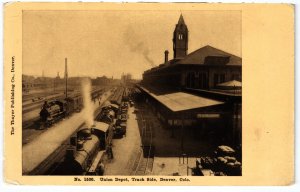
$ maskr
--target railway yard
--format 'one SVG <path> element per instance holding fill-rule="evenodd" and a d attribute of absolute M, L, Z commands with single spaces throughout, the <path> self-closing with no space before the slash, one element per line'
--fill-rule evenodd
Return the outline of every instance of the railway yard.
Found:
<path fill-rule="evenodd" d="M 129 97 L 130 92 L 129 89 L 120 87 L 109 89 L 94 89 L 91 98 L 93 101 L 94 120 L 97 122 L 104 122 L 108 124 L 118 124 L 117 122 L 104 117 L 105 112 L 110 105 L 121 106 L 123 113 L 119 114 L 117 110 L 112 118 L 124 115 L 124 110 L 126 114 L 125 127 L 120 122 L 120 129 L 125 129 L 125 132 L 119 132 L 114 130 L 113 138 L 107 143 L 106 149 L 101 158 L 101 163 L 104 169 L 103 175 L 151 175 L 154 161 L 154 147 L 152 144 L 154 135 L 153 130 L 154 125 L 152 121 L 151 114 L 145 110 L 143 105 L 134 103 Z M 54 175 L 69 174 L 58 169 L 67 169 L 62 166 L 65 162 L 66 157 L 65 155 L 70 147 L 70 137 L 86 126 L 82 117 L 85 111 L 76 112 L 62 119 L 51 126 L 44 129 L 40 129 L 35 122 L 39 118 L 38 113 L 43 104 L 46 99 L 60 99 L 64 94 L 53 94 L 38 100 L 35 102 L 29 102 L 33 99 L 28 99 L 23 105 L 23 117 L 28 113 L 35 113 L 35 117 L 30 119 L 23 119 L 23 174 L 36 175 Z M 112 154 L 109 154 L 107 147 L 111 147 Z M 84 170 L 81 174 L 91 174 Z M 126 102 L 123 112 L 122 103 Z M 44 150 L 39 147 L 42 143 Z M 123 154 L 125 150 L 127 155 Z"/>
<path fill-rule="evenodd" d="M 34 56 L 25 54 L 22 75 L 22 131 L 20 136 L 22 140 L 22 175 L 86 176 L 91 179 L 95 176 L 129 176 L 135 178 L 150 176 L 242 176 L 242 58 L 213 47 L 208 44 L 188 53 L 189 31 L 181 13 L 173 33 L 173 51 L 166 50 L 160 54 L 148 48 L 152 41 L 139 41 L 144 36 L 149 38 L 146 33 L 136 33 L 141 27 L 133 28 L 124 22 L 114 28 L 124 32 L 120 37 L 111 32 L 103 33 L 97 29 L 106 30 L 103 23 L 92 25 L 85 21 L 95 18 L 98 12 L 92 12 L 96 15 L 86 16 L 82 19 L 76 19 L 80 14 L 74 15 L 74 20 L 84 22 L 82 30 L 75 29 L 76 25 L 65 25 L 61 22 L 46 23 L 52 21 L 39 16 L 34 22 L 26 22 L 34 27 L 24 28 L 24 35 L 26 31 L 33 33 L 39 31 L 37 38 L 24 38 L 28 45 L 24 46 L 30 49 L 41 46 L 44 38 L 50 39 L 43 48 L 30 51 Z M 15 100 L 14 81 L 12 77 L 11 104 L 11 112 L 7 113 L 10 117 L 11 135 L 16 129 L 14 122 L 19 110 L 14 111 Z M 52 29 L 58 33 L 45 33 L 39 29 Z M 38 26 L 39 22 L 47 24 L 46 28 Z M 31 18 L 35 13 L 30 13 L 23 16 Z M 101 43 L 110 40 L 109 46 Z M 69 38 L 74 33 L 77 38 Z M 59 18 L 63 18 L 66 14 L 62 13 Z M 113 38 L 105 38 L 107 34 Z M 63 38 L 62 43 L 56 44 Z M 169 23 L 163 27 L 170 27 Z"/>
<path fill-rule="evenodd" d="M 23 160 L 23 174 L 28 175 L 62 175 L 75 174 L 72 172 L 67 172 L 63 171 L 65 162 L 67 158 L 66 155 L 70 149 L 72 136 L 77 135 L 77 143 L 80 142 L 79 137 L 79 133 L 86 125 L 84 117 L 86 112 L 84 109 L 76 110 L 67 116 L 63 116 L 49 126 L 41 128 L 40 118 L 39 112 L 43 106 L 44 100 L 59 100 L 64 94 L 54 94 L 44 97 L 40 96 L 37 100 L 27 98 L 23 105 L 23 117 L 29 117 L 28 113 L 34 114 L 32 118 L 23 118 L 23 129 L 22 138 L 23 148 L 22 152 Z M 138 129 L 131 129 L 126 133 L 127 126 L 136 127 L 134 120 L 127 114 L 132 112 L 132 102 L 128 110 L 129 104 L 128 96 L 129 92 L 127 88 L 120 87 L 110 88 L 93 89 L 91 92 L 92 108 L 94 115 L 95 126 L 101 123 L 108 127 L 105 134 L 105 138 L 99 137 L 98 140 L 105 139 L 105 144 L 99 157 L 94 157 L 88 161 L 98 161 L 93 169 L 97 169 L 100 164 L 105 163 L 106 170 L 114 171 L 108 168 L 109 164 L 120 163 L 117 161 L 119 146 L 127 146 L 122 143 L 132 143 L 132 153 L 138 155 L 140 152 L 140 137 Z M 118 110 L 110 110 L 111 105 L 118 109 L 125 97 L 128 104 L 122 106 L 122 113 L 118 114 Z M 91 173 L 86 169 L 92 169 L 92 164 L 79 174 L 99 174 L 94 171 Z M 122 132 L 117 132 L 111 128 L 118 124 L 117 128 L 122 129 Z M 121 123 L 116 122 L 116 116 L 120 116 Z M 127 162 L 126 158 L 118 158 L 123 162 Z M 133 135 L 136 143 L 130 141 Z M 77 146 L 76 152 L 80 151 Z M 83 146 L 89 142 L 85 141 Z M 122 119 L 125 115 L 127 119 Z M 117 172 L 123 170 L 119 168 Z M 106 175 L 110 171 L 105 171 Z M 114 154 L 115 158 L 110 157 Z M 50 109 L 56 106 L 52 106 L 48 109 Z M 110 138 L 106 137 L 110 134 Z M 117 137 L 112 141 L 113 137 Z M 39 147 L 43 145 L 42 149 Z M 111 152 L 109 154 L 109 147 Z M 132 159 L 135 158 L 133 154 Z"/>
<path fill-rule="evenodd" d="M 23 145 L 30 142 L 31 140 L 45 131 L 46 130 L 38 130 L 40 126 L 35 123 L 40 119 L 40 118 L 39 114 L 43 105 L 45 101 L 50 100 L 59 100 L 64 98 L 64 93 L 54 92 L 46 92 L 42 93 L 38 92 L 40 93 L 35 93 L 30 95 L 26 95 L 23 99 L 22 108 L 22 143 Z M 108 89 L 106 88 L 94 88 L 93 91 L 93 96 L 92 96 L 94 99 L 99 98 L 100 94 L 101 94 Z M 78 90 L 76 90 L 71 93 L 73 95 L 77 95 L 81 92 Z"/>
<path fill-rule="evenodd" d="M 34 113 L 36 117 L 29 119 L 23 119 L 23 131 L 22 138 L 23 148 L 22 153 L 23 175 L 134 175 L 138 176 L 149 175 L 194 175 L 197 171 L 197 162 L 202 161 L 200 157 L 212 156 L 214 147 L 209 140 L 195 138 L 192 131 L 177 129 L 170 131 L 158 118 L 150 106 L 141 99 L 141 91 L 132 84 L 129 88 L 125 86 L 94 88 L 90 92 L 93 125 L 88 125 L 85 118 L 87 113 L 80 95 L 76 92 L 69 95 L 74 96 L 71 101 L 61 104 L 56 101 L 62 98 L 63 94 L 52 93 L 33 102 L 28 98 L 23 104 L 23 116 L 29 113 Z M 41 122 L 41 108 L 50 110 L 45 122 Z M 200 175 L 214 175 L 210 169 L 203 170 Z M 46 107 L 45 100 L 53 100 L 57 102 L 48 102 Z M 185 154 L 181 152 L 183 143 Z M 73 111 L 67 113 L 70 107 Z M 67 110 L 62 114 L 61 109 Z"/>

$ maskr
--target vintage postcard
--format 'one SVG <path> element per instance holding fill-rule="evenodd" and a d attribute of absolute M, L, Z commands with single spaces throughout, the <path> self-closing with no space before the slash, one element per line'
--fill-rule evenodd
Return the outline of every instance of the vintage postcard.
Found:
<path fill-rule="evenodd" d="M 5 117 L 4 121 L 5 181 L 13 184 L 82 185 L 291 185 L 294 181 L 294 6 L 286 4 L 256 4 L 132 3 L 8 3 L 4 5 L 4 75 Z"/>

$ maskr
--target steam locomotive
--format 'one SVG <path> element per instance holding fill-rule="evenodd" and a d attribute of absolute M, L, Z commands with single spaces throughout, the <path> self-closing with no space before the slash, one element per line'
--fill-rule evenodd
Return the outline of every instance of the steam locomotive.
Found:
<path fill-rule="evenodd" d="M 104 157 L 113 158 L 111 144 L 115 134 L 117 134 L 118 127 L 115 123 L 116 114 L 121 112 L 123 115 L 122 106 L 128 108 L 128 106 L 118 105 L 109 102 L 101 108 L 101 112 L 97 116 L 93 126 L 83 128 L 76 132 L 76 134 L 72 136 L 70 140 L 68 149 L 66 151 L 63 162 L 59 166 L 56 170 L 54 174 L 57 175 L 103 175 L 104 171 L 104 167 L 103 163 Z M 126 127 L 121 127 L 122 131 L 122 136 L 126 131 Z M 127 109 L 126 112 L 127 115 Z"/>
<path fill-rule="evenodd" d="M 54 123 L 67 116 L 76 111 L 80 111 L 83 105 L 83 100 L 81 96 L 80 95 L 76 95 L 76 96 L 66 98 L 66 99 L 47 101 L 45 101 L 40 112 L 40 118 L 39 122 L 40 126 L 38 126 L 42 129 L 46 127 L 49 127 Z"/>
<path fill-rule="evenodd" d="M 46 128 L 44 127 L 49 127 L 54 123 L 67 116 L 73 113 L 74 112 L 80 112 L 83 106 L 83 98 L 81 94 L 77 93 L 73 93 L 68 97 L 64 99 L 58 99 L 50 101 L 45 101 L 39 114 L 40 115 L 40 119 L 36 122 L 39 126 L 37 126 L 41 129 Z M 91 93 L 91 97 L 94 102 L 106 89 L 102 88 L 103 89 L 99 89 L 95 90 Z"/>
<path fill-rule="evenodd" d="M 102 107 L 101 111 L 96 118 L 96 120 L 91 128 L 85 128 L 81 129 L 77 132 L 75 136 L 71 137 L 70 142 L 70 146 L 67 150 L 64 160 L 60 167 L 57 169 L 59 172 L 55 174 L 62 175 L 102 175 L 104 172 L 104 165 L 102 164 L 104 156 L 104 152 L 108 158 L 112 158 L 112 151 L 111 144 L 115 133 L 116 135 L 116 128 L 114 124 L 116 116 L 116 112 L 119 110 L 119 106 L 114 104 L 108 103 Z"/>
<path fill-rule="evenodd" d="M 64 160 L 60 165 L 55 174 L 60 175 L 102 175 L 104 171 L 104 166 L 102 163 L 104 154 L 111 146 L 113 136 L 112 125 L 102 122 L 97 122 L 90 128 L 85 127 L 79 130 L 75 135 L 70 138 L 70 146 L 67 150 Z"/>

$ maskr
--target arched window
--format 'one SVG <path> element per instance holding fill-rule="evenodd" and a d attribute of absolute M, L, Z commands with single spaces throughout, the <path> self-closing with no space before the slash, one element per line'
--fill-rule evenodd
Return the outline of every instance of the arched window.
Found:
<path fill-rule="evenodd" d="M 179 40 L 183 40 L 183 34 L 179 34 L 178 37 Z"/>

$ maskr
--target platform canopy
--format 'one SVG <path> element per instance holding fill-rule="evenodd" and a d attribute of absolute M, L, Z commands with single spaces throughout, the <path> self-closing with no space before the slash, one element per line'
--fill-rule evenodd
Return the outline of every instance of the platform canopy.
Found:
<path fill-rule="evenodd" d="M 233 81 L 230 81 L 218 84 L 217 86 L 220 87 L 242 87 L 242 83 L 241 82 L 236 80 L 231 80 Z"/>
<path fill-rule="evenodd" d="M 165 94 L 160 95 L 156 95 L 145 88 L 141 87 L 142 89 L 155 99 L 168 108 L 172 111 L 175 112 L 206 107 L 224 104 L 223 102 L 195 95 L 184 92 L 176 92 Z"/>

